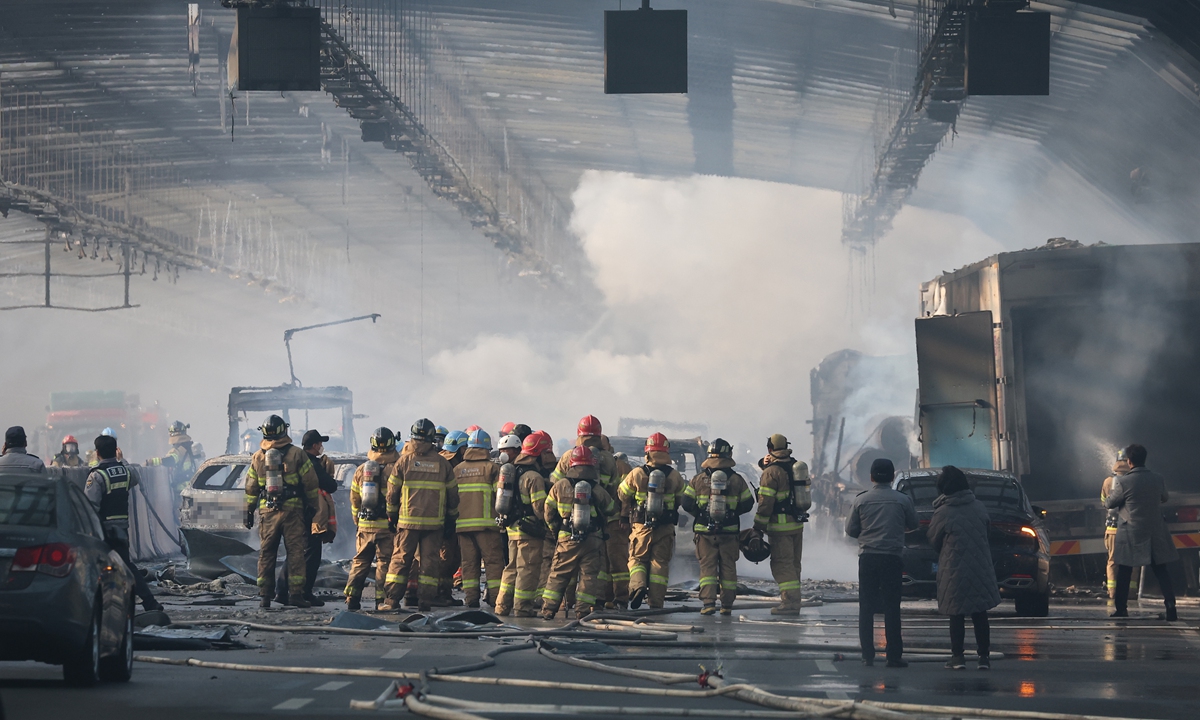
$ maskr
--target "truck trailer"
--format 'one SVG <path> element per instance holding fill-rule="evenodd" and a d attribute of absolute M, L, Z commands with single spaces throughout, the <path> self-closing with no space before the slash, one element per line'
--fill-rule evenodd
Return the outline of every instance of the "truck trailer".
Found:
<path fill-rule="evenodd" d="M 1182 558 L 1181 571 L 1188 591 L 1196 593 L 1200 564 L 1200 467 L 1196 453 L 1200 419 L 1200 244 L 1092 246 L 1056 239 L 1039 249 L 1001 253 L 922 284 L 916 332 L 919 383 L 918 416 L 922 467 L 950 466 L 1008 471 L 1020 479 L 1031 501 L 1045 511 L 1052 556 L 1076 575 L 1103 576 L 1105 515 L 1099 496 L 1118 449 L 1135 442 L 1149 448 L 1147 467 L 1165 476 L 1171 496 L 1163 512 Z"/>

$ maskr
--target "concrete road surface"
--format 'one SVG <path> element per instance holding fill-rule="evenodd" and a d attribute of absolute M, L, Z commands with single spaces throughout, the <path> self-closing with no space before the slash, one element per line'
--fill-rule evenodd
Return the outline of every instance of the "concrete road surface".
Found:
<path fill-rule="evenodd" d="M 1200 635 L 1196 632 L 1200 613 L 1194 606 L 1182 607 L 1180 623 L 1159 622 L 1153 606 L 1133 610 L 1134 619 L 1119 624 L 1109 620 L 1104 605 L 1053 605 L 1049 619 L 1015 618 L 1008 602 L 999 608 L 992 627 L 993 651 L 1004 654 L 989 673 L 976 670 L 973 659 L 964 672 L 945 669 L 941 661 L 914 662 L 905 670 L 862 666 L 855 652 L 836 653 L 834 647 L 857 644 L 856 604 L 840 603 L 805 609 L 800 618 L 778 621 L 762 608 L 738 611 L 731 617 L 700 617 L 694 609 L 654 619 L 664 622 L 694 624 L 704 632 L 678 635 L 693 647 L 613 646 L 618 655 L 603 661 L 614 666 L 699 674 L 699 666 L 721 667 L 727 680 L 752 682 L 774 693 L 807 697 L 864 699 L 1141 718 L 1196 718 L 1200 701 Z M 374 700 L 390 682 L 379 678 L 327 677 L 217 670 L 138 663 L 131 683 L 84 690 L 65 688 L 58 667 L 26 663 L 0 663 L 0 692 L 8 720 L 58 718 L 178 720 L 372 715 L 349 707 L 352 699 Z M 502 643 L 498 640 L 373 638 L 252 631 L 241 638 L 254 649 L 192 652 L 139 651 L 146 655 L 280 666 L 291 665 L 417 671 L 473 662 Z M 727 698 L 683 699 L 604 693 L 498 687 L 432 682 L 430 692 L 459 699 L 519 703 L 702 708 L 731 711 L 764 709 Z M 527 649 L 499 655 L 496 665 L 473 675 L 654 687 L 664 686 L 557 663 Z M 936 615 L 931 602 L 905 602 L 904 637 L 910 650 L 948 648 L 947 620 Z M 246 611 L 247 619 L 273 623 L 300 617 L 297 610 Z M 771 651 L 770 645 L 795 642 L 828 645 L 831 649 Z M 562 624 L 522 620 L 524 627 L 541 628 Z M 318 623 L 338 608 L 309 613 Z M 972 658 L 973 637 L 968 626 L 968 658 Z M 882 617 L 877 617 L 877 634 L 882 641 Z"/>

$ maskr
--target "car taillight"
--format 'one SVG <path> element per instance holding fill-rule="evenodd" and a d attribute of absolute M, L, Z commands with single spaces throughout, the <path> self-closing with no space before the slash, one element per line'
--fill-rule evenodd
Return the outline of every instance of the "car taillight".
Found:
<path fill-rule="evenodd" d="M 1181 507 L 1176 510 L 1176 518 L 1177 522 L 1184 522 L 1188 523 L 1200 521 L 1200 507 Z"/>
<path fill-rule="evenodd" d="M 36 571 L 55 577 L 64 577 L 68 575 L 75 560 L 75 552 L 71 546 L 61 543 L 54 543 L 45 545 L 19 548 L 9 569 L 10 573 Z"/>

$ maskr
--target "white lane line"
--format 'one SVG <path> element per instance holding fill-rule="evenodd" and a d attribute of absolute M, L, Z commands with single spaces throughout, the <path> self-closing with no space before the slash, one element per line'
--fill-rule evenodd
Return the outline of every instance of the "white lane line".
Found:
<path fill-rule="evenodd" d="M 820 659 L 815 661 L 819 671 L 822 672 L 836 673 L 837 669 L 833 662 L 829 660 Z"/>
<path fill-rule="evenodd" d="M 298 710 L 312 703 L 314 699 L 308 698 L 292 698 L 278 704 L 271 709 L 276 710 Z"/>
<path fill-rule="evenodd" d="M 352 681 L 330 681 L 314 688 L 315 691 L 338 691 L 352 684 Z"/>
<path fill-rule="evenodd" d="M 822 636 L 826 635 L 824 627 L 818 627 L 815 626 L 808 628 L 809 634 L 813 635 Z"/>
<path fill-rule="evenodd" d="M 827 691 L 826 694 L 827 698 L 831 699 L 846 700 L 850 699 L 849 695 L 845 692 L 841 691 Z"/>
<path fill-rule="evenodd" d="M 410 652 L 410 649 L 397 649 L 388 650 L 388 652 L 381 656 L 381 659 L 398 659 L 402 658 Z"/>

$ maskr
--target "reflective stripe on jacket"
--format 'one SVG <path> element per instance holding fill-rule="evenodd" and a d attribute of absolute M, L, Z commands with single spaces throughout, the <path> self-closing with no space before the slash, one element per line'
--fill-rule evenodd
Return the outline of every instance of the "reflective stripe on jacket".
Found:
<path fill-rule="evenodd" d="M 393 466 L 388 482 L 387 497 L 387 516 L 399 528 L 423 530 L 442 529 L 446 517 L 456 517 L 458 513 L 459 496 L 454 475 L 449 462 L 439 454 L 430 442 L 410 440 L 398 460 Z"/>
<path fill-rule="evenodd" d="M 575 503 L 574 489 L 578 479 L 565 477 L 553 485 L 545 501 L 546 524 L 551 528 L 559 528 L 558 539 L 570 539 L 571 533 L 563 525 L 571 519 Z M 591 489 L 590 516 L 588 534 L 602 530 L 608 518 L 615 514 L 616 510 L 615 502 L 598 481 Z"/>
<path fill-rule="evenodd" d="M 494 519 L 495 495 L 500 466 L 490 460 L 488 450 L 480 448 L 468 448 L 462 462 L 453 469 L 458 488 L 459 500 L 456 528 L 458 532 L 499 531 Z"/>
<path fill-rule="evenodd" d="M 308 455 L 300 448 L 291 444 L 291 439 L 286 436 L 276 440 L 263 440 L 259 450 L 253 456 L 247 472 L 245 489 L 247 508 L 251 510 L 267 511 L 266 475 L 266 450 L 278 449 L 283 457 L 283 485 L 291 490 L 285 490 L 285 498 L 278 509 L 302 510 L 306 505 L 316 510 L 319 503 L 318 479 Z"/>
<path fill-rule="evenodd" d="M 776 504 L 789 505 L 792 486 L 790 467 L 794 460 L 790 449 L 772 451 L 764 460 L 758 495 L 758 508 L 755 518 L 754 528 L 775 534 L 795 534 L 803 531 L 804 523 L 797 520 L 795 516 L 782 512 L 775 512 Z"/>
<path fill-rule="evenodd" d="M 720 458 L 720 462 L 709 462 L 717 458 L 705 459 L 702 471 L 693 478 L 685 489 L 682 498 L 682 507 L 696 519 L 693 525 L 693 532 L 703 534 L 718 533 L 722 534 L 739 532 L 740 528 L 739 517 L 754 508 L 754 498 L 749 486 L 743 477 L 732 470 L 735 464 L 732 459 Z M 725 492 L 729 521 L 712 531 L 707 523 L 700 523 L 701 516 L 708 511 L 711 495 L 711 473 L 718 469 L 727 471 L 728 477 Z M 719 523 L 723 518 L 715 518 Z"/>
<path fill-rule="evenodd" d="M 686 484 L 679 472 L 670 463 L 670 456 L 666 453 L 654 452 L 649 459 L 655 465 L 646 465 L 633 468 L 625 478 L 619 487 L 618 496 L 622 504 L 622 515 L 628 515 L 635 526 L 645 524 L 638 520 L 638 510 L 644 508 L 648 495 L 649 475 L 654 469 L 662 470 L 666 476 L 662 489 L 664 513 L 680 509 L 684 490 Z"/>
<path fill-rule="evenodd" d="M 380 466 L 379 473 L 375 479 L 377 487 L 377 502 L 375 508 L 367 508 L 367 513 L 362 513 L 362 488 L 365 476 L 363 464 L 357 467 L 352 479 L 350 491 L 352 516 L 358 529 L 375 531 L 388 529 L 387 505 L 388 479 L 392 471 L 392 466 L 399 458 L 399 454 L 394 450 L 382 453 L 371 449 L 368 453 L 368 460 L 374 461 Z"/>

